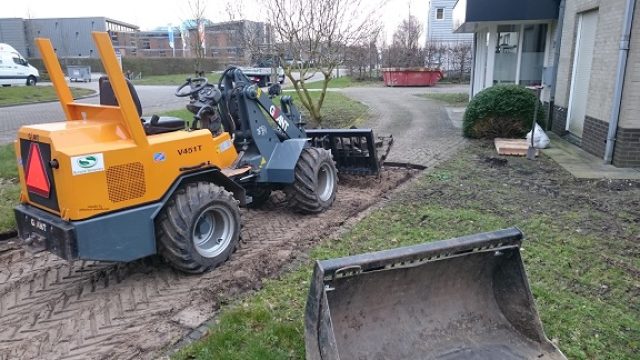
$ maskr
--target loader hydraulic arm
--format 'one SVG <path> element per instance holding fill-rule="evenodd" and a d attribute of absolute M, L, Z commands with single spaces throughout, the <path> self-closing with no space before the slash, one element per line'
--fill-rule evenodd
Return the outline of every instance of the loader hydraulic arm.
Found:
<path fill-rule="evenodd" d="M 223 124 L 234 124 L 224 128 L 233 133 L 236 150 L 242 154 L 237 166 L 250 165 L 256 172 L 260 172 L 259 182 L 272 182 L 291 183 L 294 179 L 292 171 L 302 150 L 307 147 L 323 148 L 330 151 L 339 170 L 344 173 L 377 175 L 380 170 L 381 164 L 390 148 L 391 141 L 386 142 L 388 146 L 379 159 L 377 147 L 386 143 L 381 139 L 376 139 L 371 129 L 320 129 L 306 130 L 299 111 L 294 105 L 290 96 L 281 96 L 281 108 L 275 105 L 272 99 L 277 92 L 275 87 L 268 92 L 261 89 L 242 73 L 238 68 L 231 67 L 223 72 L 218 84 L 222 97 L 218 105 Z"/>
<path fill-rule="evenodd" d="M 264 91 L 255 84 L 239 69 L 231 67 L 224 72 L 219 83 L 219 88 L 223 88 L 225 93 L 224 99 L 229 99 L 233 98 L 232 93 L 237 97 L 245 98 L 253 102 L 266 112 L 276 125 L 280 133 L 289 139 L 303 138 L 307 137 L 302 127 L 303 123 L 300 114 L 291 101 L 289 97 L 283 97 L 282 106 L 286 111 L 283 112 L 279 107 L 275 105 L 269 93 Z M 246 130 L 250 128 L 249 124 L 244 123 L 247 117 L 240 115 L 241 129 Z M 223 110 L 223 116 L 230 116 L 229 107 L 228 102 L 222 104 Z M 239 112 L 245 110 L 240 107 Z"/>

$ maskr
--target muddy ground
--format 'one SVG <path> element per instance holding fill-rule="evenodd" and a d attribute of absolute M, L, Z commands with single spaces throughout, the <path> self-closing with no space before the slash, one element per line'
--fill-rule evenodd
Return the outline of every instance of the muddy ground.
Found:
<path fill-rule="evenodd" d="M 262 210 L 243 210 L 244 227 L 240 247 L 230 260 L 219 268 L 204 275 L 190 276 L 172 270 L 157 256 L 126 264 L 82 261 L 67 262 L 47 253 L 30 254 L 16 245 L 0 247 L 0 359 L 103 358 L 154 358 L 214 314 L 221 304 L 249 291 L 260 288 L 263 279 L 275 276 L 294 260 L 304 258 L 305 251 L 338 230 L 345 222 L 379 201 L 385 194 L 413 176 L 415 171 L 400 169 L 385 169 L 379 178 L 341 178 L 337 199 L 330 210 L 317 216 L 296 215 L 287 209 L 282 194 L 276 192 Z"/>

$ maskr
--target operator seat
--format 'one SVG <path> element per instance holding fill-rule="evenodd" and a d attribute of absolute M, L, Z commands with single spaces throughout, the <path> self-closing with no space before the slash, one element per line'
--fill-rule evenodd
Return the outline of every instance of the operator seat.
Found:
<path fill-rule="evenodd" d="M 157 134 L 181 130 L 185 128 L 185 120 L 175 117 L 160 117 L 156 115 L 145 117 L 142 116 L 142 106 L 136 90 L 132 83 L 127 79 L 125 79 L 138 113 L 142 121 L 144 130 L 147 135 Z M 118 106 L 118 103 L 109 80 L 107 76 L 99 77 L 100 105 Z"/>

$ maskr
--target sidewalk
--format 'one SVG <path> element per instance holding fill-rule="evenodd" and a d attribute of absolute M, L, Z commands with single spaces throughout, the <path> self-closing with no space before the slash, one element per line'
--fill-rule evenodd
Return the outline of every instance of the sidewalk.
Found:
<path fill-rule="evenodd" d="M 619 168 L 608 164 L 604 164 L 603 159 L 599 158 L 564 140 L 557 135 L 549 132 L 548 134 L 551 140 L 550 147 L 542 151 L 546 155 L 552 159 L 575 177 L 581 179 L 601 179 L 634 180 L 640 180 L 640 169 L 624 168 Z"/>

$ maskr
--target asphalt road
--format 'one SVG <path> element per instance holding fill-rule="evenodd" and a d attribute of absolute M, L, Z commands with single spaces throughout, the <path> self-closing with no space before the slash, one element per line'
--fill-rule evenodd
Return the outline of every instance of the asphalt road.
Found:
<path fill-rule="evenodd" d="M 0 144 L 11 142 L 15 139 L 17 131 L 22 125 L 64 121 L 65 119 L 60 103 L 56 102 L 41 103 L 7 107 L 0 108 Z M 160 113 L 164 111 L 178 109 L 185 106 L 188 100 L 174 96 L 175 86 L 135 86 L 140 98 L 144 114 L 149 115 Z M 89 83 L 72 83 L 70 86 L 91 88 L 97 91 L 97 82 Z M 99 100 L 98 96 L 94 96 L 89 98 L 79 100 L 77 102 L 98 104 Z"/>
<path fill-rule="evenodd" d="M 21 105 L 0 108 L 0 144 L 5 144 L 15 140 L 18 129 L 24 125 L 63 121 L 65 120 L 62 109 L 58 102 L 53 102 Z M 136 89 L 140 98 L 144 115 L 151 115 L 182 108 L 187 104 L 188 99 L 174 97 L 176 86 L 168 86 L 138 85 Z M 97 74 L 93 81 L 88 83 L 70 83 L 70 86 L 75 87 L 89 88 L 98 91 Z M 99 100 L 98 95 L 84 99 L 79 100 L 77 102 L 98 104 Z M 322 80 L 322 74 L 316 73 L 309 81 Z M 49 83 L 42 83 L 39 85 L 52 85 Z"/>

